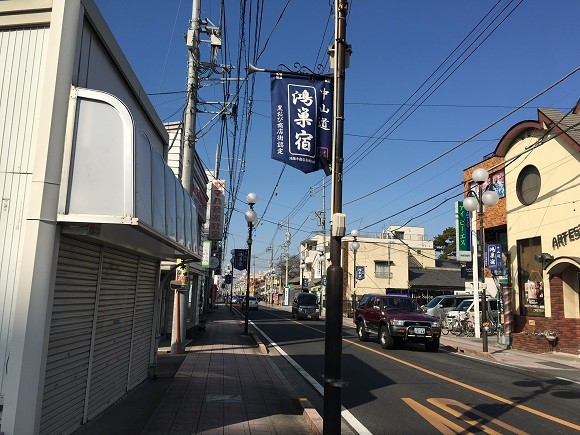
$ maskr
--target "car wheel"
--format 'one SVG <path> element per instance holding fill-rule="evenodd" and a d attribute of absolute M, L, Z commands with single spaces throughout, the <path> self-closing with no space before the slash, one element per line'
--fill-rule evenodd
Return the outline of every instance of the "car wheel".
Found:
<path fill-rule="evenodd" d="M 439 348 L 440 342 L 439 337 L 435 338 L 431 341 L 425 343 L 425 347 L 427 351 L 432 352 L 437 352 Z"/>
<path fill-rule="evenodd" d="M 357 334 L 360 342 L 361 341 L 367 341 L 369 337 L 369 335 L 364 326 L 364 322 L 365 321 L 361 320 L 358 322 L 357 329 Z"/>
<path fill-rule="evenodd" d="M 391 349 L 393 348 L 395 343 L 394 340 L 390 334 L 389 330 L 387 325 L 384 325 L 380 328 L 379 333 L 379 340 L 382 347 L 382 348 L 387 349 Z"/>

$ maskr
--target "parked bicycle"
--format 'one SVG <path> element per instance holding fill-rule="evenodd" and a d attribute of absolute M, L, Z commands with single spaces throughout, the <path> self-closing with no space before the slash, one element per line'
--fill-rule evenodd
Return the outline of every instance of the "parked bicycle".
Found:
<path fill-rule="evenodd" d="M 473 322 L 467 313 L 460 313 L 459 317 L 453 318 L 448 318 L 449 324 L 449 331 L 454 335 L 459 336 L 464 334 L 468 337 L 473 337 L 475 334 L 475 327 Z"/>

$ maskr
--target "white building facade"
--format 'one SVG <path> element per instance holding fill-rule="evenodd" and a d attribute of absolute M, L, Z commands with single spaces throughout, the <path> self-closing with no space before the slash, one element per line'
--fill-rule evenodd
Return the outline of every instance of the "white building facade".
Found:
<path fill-rule="evenodd" d="M 0 214 L 0 253 L 3 259 L 0 272 L 0 310 L 3 319 L 0 328 L 0 391 L 2 399 L 1 431 L 6 434 L 71 433 L 155 372 L 156 346 L 161 308 L 160 261 L 182 259 L 194 262 L 201 260 L 201 228 L 205 215 L 205 204 L 186 193 L 166 162 L 168 137 L 164 127 L 92 0 L 10 0 L 2 2 L 0 20 L 0 72 L 1 76 L 0 118 L 4 120 L 0 161 L 0 187 L 3 193 Z"/>

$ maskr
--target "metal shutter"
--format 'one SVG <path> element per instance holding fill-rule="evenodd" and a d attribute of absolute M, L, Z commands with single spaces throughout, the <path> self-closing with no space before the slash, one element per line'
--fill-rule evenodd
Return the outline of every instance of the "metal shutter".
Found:
<path fill-rule="evenodd" d="M 93 355 L 89 385 L 87 417 L 91 419 L 104 409 L 123 395 L 127 389 L 132 328 L 137 280 L 138 262 L 138 256 L 109 247 L 104 247 L 103 252 L 101 281 L 97 312 L 97 320 Z"/>
<path fill-rule="evenodd" d="M 80 427 L 83 421 L 84 406 L 88 374 L 96 295 L 98 284 L 101 249 L 98 245 L 90 244 L 61 236 L 56 275 L 45 379 L 40 428 L 41 433 L 60 433 Z"/>
<path fill-rule="evenodd" d="M 155 314 L 154 310 L 155 306 L 155 294 L 159 277 L 160 269 L 158 261 L 142 258 L 140 258 L 138 280 L 138 285 L 135 300 L 135 304 L 131 350 L 131 359 L 128 386 L 129 390 L 133 388 L 148 377 L 152 353 L 154 335 Z"/>

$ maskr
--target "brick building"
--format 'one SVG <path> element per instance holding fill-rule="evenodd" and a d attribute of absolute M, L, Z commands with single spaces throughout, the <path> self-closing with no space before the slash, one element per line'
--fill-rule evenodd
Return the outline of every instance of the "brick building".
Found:
<path fill-rule="evenodd" d="M 500 141 L 492 157 L 463 171 L 467 192 L 472 172 L 478 167 L 485 167 L 490 174 L 489 183 L 500 189 L 500 200 L 498 204 L 487 208 L 484 215 L 485 243 L 501 243 L 503 252 L 507 253 L 508 282 L 511 286 L 510 302 L 513 314 L 513 327 L 511 333 L 511 344 L 513 348 L 537 352 L 557 351 L 578 354 L 580 347 L 580 303 L 579 292 L 580 270 L 580 209 L 577 202 L 580 197 L 580 185 L 577 180 L 580 169 L 580 106 L 571 113 L 565 114 L 553 109 L 538 109 L 538 119 L 520 122 L 508 130 Z M 486 276 L 490 276 L 490 271 L 486 269 Z"/>

